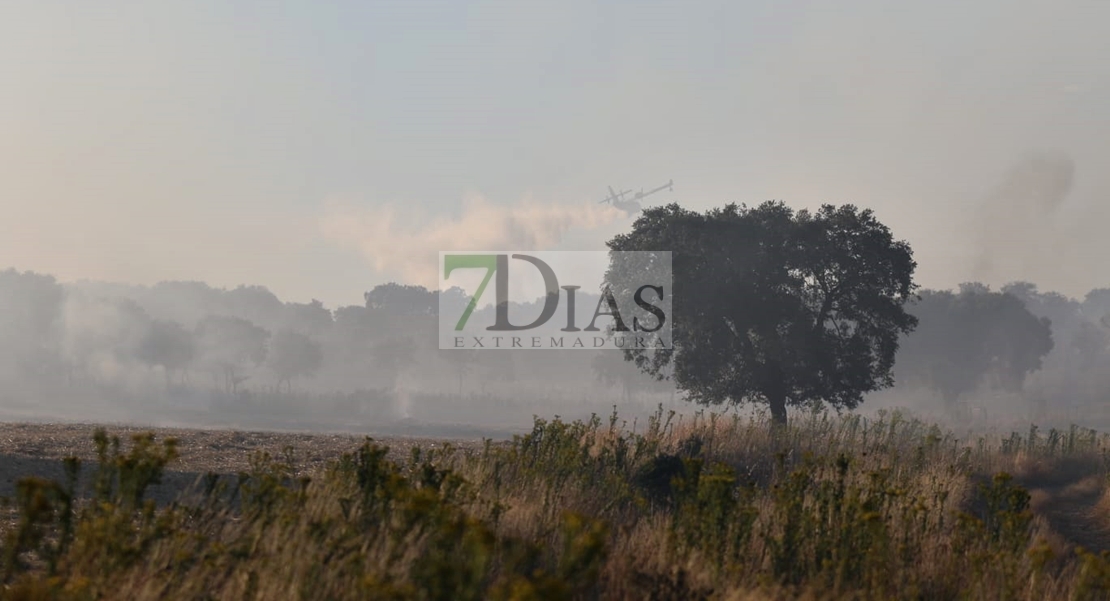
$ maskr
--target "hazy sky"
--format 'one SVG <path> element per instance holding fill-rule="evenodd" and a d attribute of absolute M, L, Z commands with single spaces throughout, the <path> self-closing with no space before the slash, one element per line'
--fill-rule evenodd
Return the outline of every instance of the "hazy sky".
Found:
<path fill-rule="evenodd" d="M 319 298 L 331 305 L 360 303 L 362 291 L 391 278 L 411 278 L 448 243 L 488 248 L 509 244 L 592 249 L 631 222 L 596 204 L 608 187 L 651 188 L 673 178 L 676 191 L 651 198 L 698 208 L 779 198 L 796 207 L 849 202 L 871 208 L 916 250 L 921 284 L 946 287 L 974 277 L 996 284 L 1019 278 L 1074 294 L 1109 284 L 1110 193 L 1110 1 L 766 2 L 407 2 L 4 2 L 0 9 L 0 264 L 55 274 L 65 281 L 82 277 L 142 283 L 195 278 L 219 285 L 264 284 L 289 301 Z M 991 215 L 1007 212 L 1014 167 L 1032 153 L 1049 153 L 1069 176 L 1038 209 L 1008 216 L 987 236 Z"/>

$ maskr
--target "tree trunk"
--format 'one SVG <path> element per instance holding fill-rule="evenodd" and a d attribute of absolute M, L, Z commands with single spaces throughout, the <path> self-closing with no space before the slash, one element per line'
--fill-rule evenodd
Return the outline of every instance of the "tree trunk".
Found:
<path fill-rule="evenodd" d="M 764 394 L 770 409 L 772 420 L 772 427 L 785 426 L 787 422 L 787 411 L 786 407 L 787 389 L 785 375 L 780 365 L 776 362 L 770 362 L 766 367 L 766 376 Z"/>
<path fill-rule="evenodd" d="M 785 426 L 787 422 L 787 418 L 786 399 L 784 394 L 778 394 L 768 395 L 767 397 L 772 419 L 772 426 Z"/>

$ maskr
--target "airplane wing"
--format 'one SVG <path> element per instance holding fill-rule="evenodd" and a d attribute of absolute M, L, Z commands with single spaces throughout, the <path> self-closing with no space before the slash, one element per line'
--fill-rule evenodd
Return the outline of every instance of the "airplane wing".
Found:
<path fill-rule="evenodd" d="M 603 203 L 607 202 L 614 203 L 617 199 L 617 194 L 611 186 L 608 186 L 610 196 L 599 202 Z"/>

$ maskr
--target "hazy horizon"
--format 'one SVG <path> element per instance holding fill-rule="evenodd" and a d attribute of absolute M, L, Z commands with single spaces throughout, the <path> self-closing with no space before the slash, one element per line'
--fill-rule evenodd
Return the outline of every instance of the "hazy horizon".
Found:
<path fill-rule="evenodd" d="M 608 188 L 647 190 L 673 179 L 676 190 L 648 198 L 647 205 L 676 201 L 693 209 L 777 199 L 797 208 L 850 202 L 871 209 L 915 249 L 922 285 L 943 288 L 971 279 L 998 285 L 1020 278 L 1072 295 L 1110 282 L 1100 266 L 1110 241 L 1099 233 L 1110 212 L 1100 201 L 1110 187 L 1103 163 L 1110 154 L 1110 69 L 1102 59 L 1110 43 L 1101 33 L 1110 5 L 1094 2 L 931 3 L 892 11 L 872 0 L 856 0 L 832 9 L 808 2 L 777 4 L 711 2 L 630 4 L 445 2 L 302 5 L 171 3 L 155 6 L 13 2 L 0 11 L 0 176 L 0 255 L 15 268 L 53 274 L 65 282 L 81 278 L 144 284 L 165 280 L 202 280 L 221 287 L 260 282 L 288 300 L 351 304 L 376 283 L 411 280 L 446 246 L 597 249 L 632 221 L 598 204 Z M 1048 181 L 1036 198 L 1014 198 L 1013 181 Z M 1030 168 L 1028 156 L 1048 157 Z"/>

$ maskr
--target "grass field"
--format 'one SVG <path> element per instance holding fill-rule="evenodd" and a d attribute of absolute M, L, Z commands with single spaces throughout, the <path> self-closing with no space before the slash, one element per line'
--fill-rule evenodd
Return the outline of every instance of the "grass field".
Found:
<path fill-rule="evenodd" d="M 617 416 L 574 422 L 537 420 L 531 432 L 506 442 L 367 440 L 352 436 L 185 430 L 132 431 L 83 425 L 10 424 L 0 427 L 6 517 L 0 565 L 4 599 L 1102 599 L 1110 592 L 1110 498 L 1107 489 L 1109 437 L 1079 427 L 958 439 L 934 426 L 891 412 L 875 417 L 812 415 L 776 431 L 760 419 L 702 415 L 682 418 L 660 412 L 634 429 Z"/>

